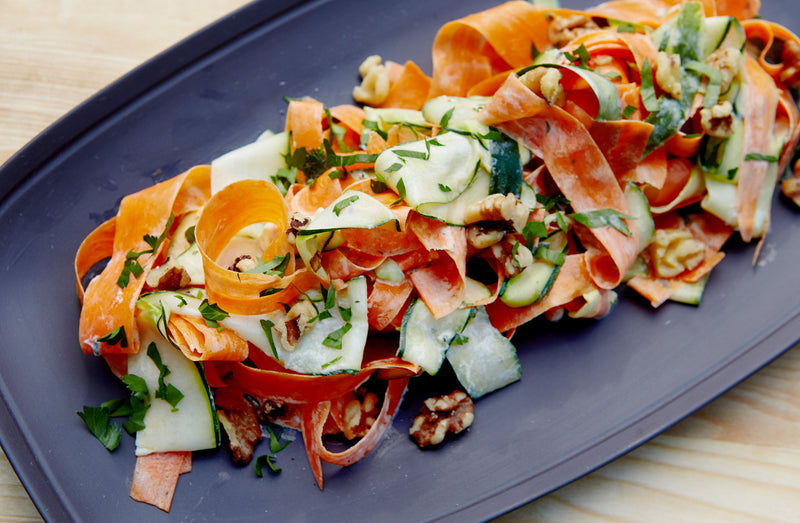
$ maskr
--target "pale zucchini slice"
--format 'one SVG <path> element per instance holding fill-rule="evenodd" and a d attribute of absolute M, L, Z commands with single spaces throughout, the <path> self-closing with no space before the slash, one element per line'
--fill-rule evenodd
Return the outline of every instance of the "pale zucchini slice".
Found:
<path fill-rule="evenodd" d="M 198 365 L 186 358 L 180 350 L 172 346 L 158 331 L 147 315 L 143 315 L 139 323 L 141 339 L 141 348 L 138 353 L 129 355 L 127 372 L 145 380 L 150 394 L 150 405 L 144 417 L 145 428 L 136 433 L 136 456 L 157 452 L 178 451 L 191 451 L 215 448 L 219 441 L 218 425 L 212 398 Z M 155 397 L 155 392 L 158 388 L 159 369 L 147 353 L 151 343 L 155 346 L 162 362 L 170 371 L 164 380 L 178 389 L 184 395 L 174 408 L 166 401 Z"/>
<path fill-rule="evenodd" d="M 480 167 L 490 168 L 491 160 L 489 152 L 476 139 L 453 132 L 441 134 L 434 138 L 404 143 L 386 149 L 380 153 L 375 163 L 375 171 L 387 184 L 393 190 L 402 196 L 409 205 L 415 208 L 423 204 L 434 203 L 447 203 L 453 201 L 469 186 Z"/>
<path fill-rule="evenodd" d="M 452 341 L 464 327 L 475 309 L 459 309 L 440 319 L 435 318 L 421 299 L 417 299 L 409 307 L 402 321 L 398 356 L 404 360 L 418 365 L 430 375 L 435 375 L 439 370 L 444 360 L 445 354 Z"/>
<path fill-rule="evenodd" d="M 484 307 L 474 309 L 475 313 L 460 334 L 459 343 L 451 343 L 446 356 L 460 383 L 472 398 L 478 398 L 521 379 L 521 368 L 514 345 L 493 326 Z"/>
<path fill-rule="evenodd" d="M 425 119 L 433 125 L 442 125 L 446 128 L 459 130 L 485 136 L 489 131 L 489 127 L 477 121 L 477 115 L 489 101 L 490 97 L 479 96 L 461 97 L 443 95 L 430 100 L 423 105 L 422 113 Z"/>
<path fill-rule="evenodd" d="M 500 296 L 501 300 L 510 307 L 522 307 L 533 304 L 546 296 L 553 284 L 561 267 L 544 259 L 536 259 L 533 263 L 525 268 L 522 272 L 508 280 Z"/>
<path fill-rule="evenodd" d="M 313 235 L 343 229 L 352 229 L 356 228 L 367 229 L 375 228 L 397 219 L 390 209 L 373 197 L 365 193 L 351 190 L 347 190 L 327 207 L 312 218 L 308 225 L 299 231 L 297 235 L 304 236 Z"/>
<path fill-rule="evenodd" d="M 628 206 L 629 214 L 632 218 L 632 223 L 636 230 L 638 235 L 638 252 L 640 253 L 654 240 L 655 227 L 651 212 L 650 204 L 643 192 L 637 186 L 632 183 L 628 183 L 625 188 L 624 195 Z"/>
<path fill-rule="evenodd" d="M 348 281 L 346 291 L 337 293 L 337 305 L 329 309 L 330 317 L 315 321 L 312 329 L 302 336 L 295 347 L 283 347 L 277 336 L 273 337 L 279 361 L 288 369 L 305 374 L 322 375 L 344 372 L 356 372 L 360 370 L 369 327 L 367 315 L 367 283 L 365 277 L 361 276 Z M 344 318 L 341 309 L 348 309 L 350 318 Z M 341 339 L 339 344 L 332 343 L 335 339 Z"/>
<path fill-rule="evenodd" d="M 211 190 L 213 195 L 226 186 L 245 179 L 257 179 L 275 181 L 275 177 L 279 169 L 287 167 L 285 157 L 289 152 L 289 132 L 285 132 L 264 136 L 256 141 L 229 152 L 213 160 L 211 164 Z"/>
<path fill-rule="evenodd" d="M 467 209 L 474 204 L 486 198 L 489 194 L 490 176 L 483 168 L 479 168 L 474 178 L 468 188 L 461 193 L 457 198 L 450 202 L 446 203 L 429 203 L 418 206 L 416 210 L 421 214 L 438 220 L 451 225 L 465 225 Z"/>

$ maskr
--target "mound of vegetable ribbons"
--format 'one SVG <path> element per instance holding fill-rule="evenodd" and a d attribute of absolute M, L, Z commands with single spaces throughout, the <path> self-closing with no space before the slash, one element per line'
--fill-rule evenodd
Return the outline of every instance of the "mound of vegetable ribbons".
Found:
<path fill-rule="evenodd" d="M 363 62 L 354 104 L 329 107 L 311 98 L 289 99 L 284 131 L 264 133 L 257 141 L 123 199 L 116 216 L 88 235 L 76 255 L 75 268 L 81 302 L 80 343 L 83 352 L 104 358 L 132 395 L 79 412 L 89 428 L 112 451 L 122 432 L 112 418 L 127 418 L 122 427 L 136 436 L 137 462 L 130 496 L 168 510 L 178 476 L 191 468 L 191 451 L 217 447 L 225 436 L 235 461 L 249 463 L 262 436 L 269 434 L 269 453 L 256 459 L 256 466 L 278 470 L 274 454 L 282 448 L 281 426 L 300 430 L 316 481 L 322 487 L 322 461 L 347 467 L 373 450 L 392 421 L 411 377 L 451 367 L 464 392 L 426 402 L 425 419 L 413 425 L 414 439 L 438 445 L 447 431 L 462 431 L 472 420 L 471 401 L 519 380 L 522 372 L 511 339 L 517 327 L 537 317 L 599 318 L 610 312 L 622 284 L 634 289 L 656 308 L 667 300 L 698 304 L 710 272 L 724 258 L 723 247 L 734 232 L 747 242 L 764 238 L 769 229 L 772 195 L 779 182 L 788 197 L 800 203 L 800 178 L 789 172 L 800 128 L 793 92 L 800 78 L 800 41 L 782 26 L 757 18 L 758 1 L 616 0 L 584 12 L 513 1 L 444 25 L 435 36 L 431 77 L 410 61 L 402 65 L 373 55 Z M 331 452 L 322 439 L 336 433 L 354 442 L 346 451 Z M 105 267 L 83 288 L 86 273 L 106 259 Z"/>

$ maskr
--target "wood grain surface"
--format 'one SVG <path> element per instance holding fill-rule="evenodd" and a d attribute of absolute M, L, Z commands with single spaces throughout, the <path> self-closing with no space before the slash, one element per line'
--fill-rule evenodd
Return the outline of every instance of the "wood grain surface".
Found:
<path fill-rule="evenodd" d="M 795 347 L 764 369 L 662 435 L 625 456 L 571 484 L 500 518 L 504 522 L 537 521 L 567 522 L 646 521 L 800 521 L 800 347 Z M 0 163 L 53 122 L 101 88 L 160 51 L 247 2 L 239 0 L 0 0 Z M 40 521 L 40 517 L 3 453 L 0 457 L 0 522 Z"/>

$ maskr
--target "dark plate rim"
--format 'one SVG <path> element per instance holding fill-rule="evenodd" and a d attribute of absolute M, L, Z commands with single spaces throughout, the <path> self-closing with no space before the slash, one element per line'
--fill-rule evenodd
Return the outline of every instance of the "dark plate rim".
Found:
<path fill-rule="evenodd" d="M 326 3 L 331 0 L 255 0 L 192 34 L 127 73 L 83 102 L 43 131 L 0 166 L 0 204 L 10 197 L 47 162 L 104 120 L 175 74 L 216 50 L 242 37 L 255 28 L 305 5 L 313 6 Z M 570 456 L 553 467 L 523 481 L 492 497 L 459 509 L 444 517 L 441 521 L 484 520 L 512 510 L 532 500 L 531 492 L 550 492 L 602 466 L 641 445 L 725 392 L 772 361 L 799 341 L 800 313 L 789 318 L 737 357 L 717 369 L 705 379 L 594 445 Z M 73 513 L 69 502 L 47 478 L 47 471 L 40 465 L 23 429 L 15 418 L 4 383 L 0 382 L 0 441 L 8 459 L 40 514 L 47 520 L 60 521 L 70 520 Z M 593 469 L 586 469 L 586 462 L 598 464 Z"/>
<path fill-rule="evenodd" d="M 183 69 L 201 60 L 210 53 L 242 37 L 258 26 L 269 22 L 305 4 L 314 3 L 309 0 L 256 0 L 239 8 L 188 36 L 131 70 L 78 105 L 41 132 L 0 166 L 0 205 L 22 187 L 40 168 L 107 118 Z M 14 408 L 9 405 L 4 384 L 0 382 L 0 444 L 11 465 L 39 512 L 46 520 L 67 521 L 72 519 L 69 503 L 47 479 L 47 472 L 39 463 L 33 448 L 29 445 L 25 434 L 13 414 Z"/>

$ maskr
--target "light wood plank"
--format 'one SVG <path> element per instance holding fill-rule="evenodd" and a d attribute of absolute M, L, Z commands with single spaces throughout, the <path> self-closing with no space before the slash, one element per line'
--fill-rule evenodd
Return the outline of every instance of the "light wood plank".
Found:
<path fill-rule="evenodd" d="M 603 522 L 608 521 L 799 521 L 800 507 L 800 348 L 796 347 L 750 379 L 649 443 L 580 480 L 503 517 L 499 521 Z M 0 161 L 4 161 L 56 119 L 128 70 L 218 17 L 246 3 L 240 0 L 114 0 L 0 0 Z M 5 457 L 0 454 L 0 521 L 19 522 L 41 520 Z"/>

